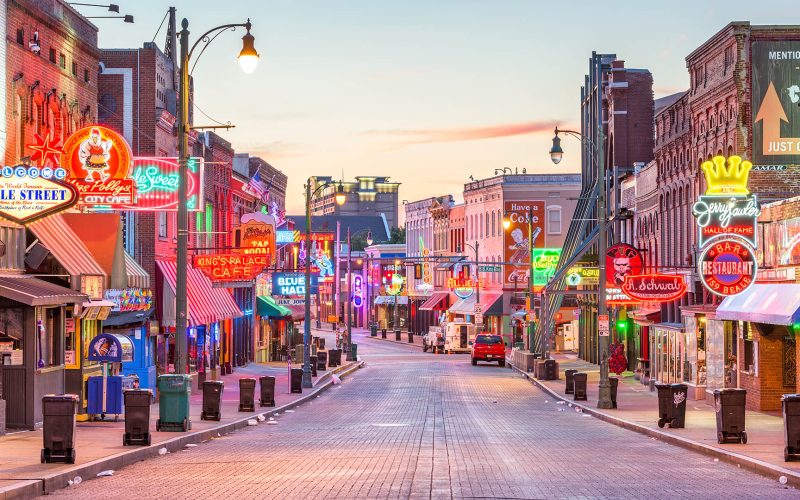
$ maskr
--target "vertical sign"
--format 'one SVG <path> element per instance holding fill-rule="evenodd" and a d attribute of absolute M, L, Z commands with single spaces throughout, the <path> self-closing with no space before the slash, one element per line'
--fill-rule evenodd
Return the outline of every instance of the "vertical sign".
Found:
<path fill-rule="evenodd" d="M 609 315 L 598 315 L 598 326 L 599 336 L 604 337 L 609 337 Z"/>
<path fill-rule="evenodd" d="M 511 287 L 516 286 L 527 286 L 529 280 L 530 256 L 530 251 L 528 239 L 529 219 L 533 234 L 537 238 L 532 242 L 534 247 L 543 246 L 544 242 L 541 234 L 544 230 L 544 223 L 545 201 L 506 201 L 504 205 L 505 216 L 509 219 L 511 224 L 504 234 L 504 261 L 511 264 L 505 266 L 504 277 L 505 286 Z"/>

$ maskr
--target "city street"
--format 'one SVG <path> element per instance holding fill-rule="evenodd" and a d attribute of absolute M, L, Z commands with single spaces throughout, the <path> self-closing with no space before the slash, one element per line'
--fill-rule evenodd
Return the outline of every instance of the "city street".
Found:
<path fill-rule="evenodd" d="M 260 425 L 193 447 L 115 471 L 113 477 L 96 478 L 53 494 L 59 497 L 86 498 L 238 498 L 764 498 L 797 498 L 797 490 L 783 488 L 778 481 L 630 432 L 556 404 L 514 371 L 492 365 L 471 366 L 467 355 L 433 356 L 413 347 L 356 335 L 360 356 L 368 365 L 316 400 L 275 418 L 278 425 Z"/>

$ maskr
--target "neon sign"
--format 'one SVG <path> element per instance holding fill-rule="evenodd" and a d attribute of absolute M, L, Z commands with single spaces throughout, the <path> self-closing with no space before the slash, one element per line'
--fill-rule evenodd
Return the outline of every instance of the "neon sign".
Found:
<path fill-rule="evenodd" d="M 653 301 L 666 302 L 673 301 L 683 296 L 687 291 L 687 286 L 683 277 L 679 275 L 653 274 L 644 275 L 626 276 L 623 284 L 621 288 L 624 293 L 630 297 L 642 301 Z"/>
<path fill-rule="evenodd" d="M 21 224 L 25 224 L 35 220 L 64 210 L 75 204 L 78 199 L 78 193 L 73 187 L 62 180 L 66 178 L 66 170 L 59 168 L 24 166 L 20 165 L 15 167 L 7 166 L 0 169 L 0 211 L 0 217 Z"/>
<path fill-rule="evenodd" d="M 609 248 L 606 254 L 607 284 L 613 286 L 618 287 L 622 285 L 628 275 L 637 275 L 641 273 L 642 267 L 642 260 L 641 255 L 637 249 L 627 244 L 616 244 Z"/>
<path fill-rule="evenodd" d="M 92 207 L 99 206 L 118 208 L 135 204 L 135 182 L 128 176 L 132 158 L 130 147 L 124 139 L 113 130 L 97 125 L 91 125 L 78 130 L 68 137 L 64 144 L 61 163 L 68 172 L 68 181 L 79 193 L 78 204 Z"/>
<path fill-rule="evenodd" d="M 698 272 L 705 287 L 714 294 L 725 296 L 739 294 L 755 281 L 756 271 L 755 249 L 757 245 L 757 219 L 761 213 L 756 196 L 751 194 L 747 185 L 752 163 L 735 155 L 728 157 L 718 156 L 702 163 L 701 168 L 706 178 L 707 190 L 692 207 L 699 229 L 698 242 L 702 253 L 698 261 Z"/>
<path fill-rule="evenodd" d="M 269 260 L 266 255 L 217 254 L 209 255 L 194 255 L 194 267 L 200 270 L 213 281 L 249 281 L 254 279 L 259 274 L 269 265 Z"/>
<path fill-rule="evenodd" d="M 728 238 L 720 238 L 710 243 L 702 252 L 698 262 L 698 269 L 701 280 L 708 290 L 715 294 L 723 296 L 735 295 L 741 293 L 755 281 L 757 270 L 755 252 L 745 240 L 732 237 Z"/>
<path fill-rule="evenodd" d="M 557 268 L 558 262 L 560 258 L 562 250 L 561 248 L 533 248 L 533 281 L 534 287 L 542 287 L 547 284 L 554 274 Z"/>
<path fill-rule="evenodd" d="M 239 252 L 248 255 L 265 255 L 271 263 L 275 253 L 275 233 L 274 226 L 269 223 L 255 219 L 251 219 L 244 223 L 236 230 L 239 237 Z"/>
<path fill-rule="evenodd" d="M 305 273 L 301 272 L 279 272 L 273 274 L 272 283 L 272 294 L 280 296 L 289 296 L 304 295 L 306 292 L 306 280 Z M 318 274 L 310 274 L 310 284 L 311 288 L 309 293 L 314 294 L 318 293 Z"/>
<path fill-rule="evenodd" d="M 132 178 L 136 188 L 136 202 L 130 205 L 122 206 L 119 209 L 139 211 L 178 211 L 178 200 L 179 164 L 177 158 L 155 157 L 134 157 L 133 162 L 133 171 Z M 202 207 L 199 201 L 203 199 L 203 182 L 204 162 L 202 158 L 191 157 L 187 162 L 187 207 L 189 211 L 200 211 Z"/>
<path fill-rule="evenodd" d="M 353 276 L 352 283 L 353 289 L 352 298 L 352 302 L 354 307 L 360 307 L 364 304 L 363 289 L 363 278 L 357 274 Z"/>

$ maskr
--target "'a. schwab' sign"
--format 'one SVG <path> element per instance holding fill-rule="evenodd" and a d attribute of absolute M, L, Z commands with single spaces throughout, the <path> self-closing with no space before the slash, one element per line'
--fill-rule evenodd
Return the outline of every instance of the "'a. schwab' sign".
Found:
<path fill-rule="evenodd" d="M 25 224 L 39 218 L 59 212 L 75 204 L 79 196 L 75 189 L 64 181 L 67 173 L 65 169 L 59 168 L 28 166 L 5 166 L 0 169 L 0 216 L 11 221 L 21 224 Z"/>
<path fill-rule="evenodd" d="M 752 163 L 736 155 L 726 158 L 718 155 L 700 166 L 706 178 L 707 190 L 692 207 L 699 227 L 699 243 L 701 254 L 698 260 L 698 272 L 705 287 L 714 294 L 725 296 L 740 294 L 755 281 L 756 271 L 757 221 L 760 211 L 755 195 L 751 194 L 748 188 L 749 173 L 752 168 Z"/>
<path fill-rule="evenodd" d="M 200 270 L 213 281 L 247 281 L 255 279 L 256 276 L 262 272 L 264 268 L 269 266 L 268 256 L 258 255 L 224 254 L 212 254 L 210 255 L 195 255 L 193 263 L 195 268 Z"/>
<path fill-rule="evenodd" d="M 653 274 L 646 274 L 644 275 L 629 275 L 625 276 L 625 280 L 621 287 L 623 292 L 630 297 L 642 301 L 655 301 L 662 302 L 673 301 L 683 296 L 687 291 L 687 286 L 683 277 L 679 275 Z"/>
<path fill-rule="evenodd" d="M 291 296 L 304 295 L 306 292 L 305 272 L 279 272 L 273 274 L 272 291 L 272 295 L 277 296 Z M 318 274 L 312 273 L 310 277 L 311 288 L 308 293 L 316 294 L 318 290 Z"/>

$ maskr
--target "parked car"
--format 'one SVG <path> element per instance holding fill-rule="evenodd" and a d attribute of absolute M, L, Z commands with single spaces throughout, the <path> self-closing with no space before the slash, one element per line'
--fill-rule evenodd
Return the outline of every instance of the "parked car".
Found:
<path fill-rule="evenodd" d="M 492 334 L 478 334 L 472 343 L 471 358 L 473 366 L 477 365 L 477 361 L 488 361 L 490 362 L 497 361 L 501 367 L 505 366 L 505 345 L 501 336 Z"/>
<path fill-rule="evenodd" d="M 423 353 L 428 351 L 442 353 L 444 352 L 445 342 L 444 334 L 441 328 L 439 327 L 432 326 L 423 338 Z"/>

